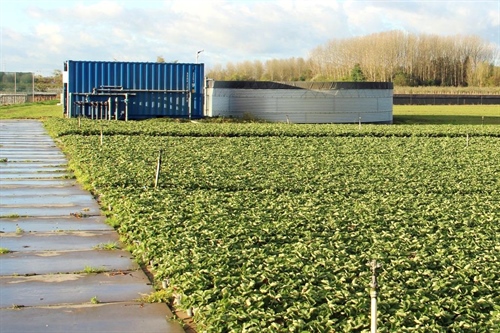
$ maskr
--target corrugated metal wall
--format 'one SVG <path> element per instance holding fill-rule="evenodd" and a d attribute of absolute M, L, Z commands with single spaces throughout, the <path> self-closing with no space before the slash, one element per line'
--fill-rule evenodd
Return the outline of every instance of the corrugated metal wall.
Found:
<path fill-rule="evenodd" d="M 314 84 L 308 83 L 286 84 L 276 83 L 278 85 L 260 85 L 252 82 L 250 86 L 239 83 L 216 82 L 211 83 L 207 89 L 207 116 L 242 117 L 252 117 L 258 119 L 281 122 L 306 123 L 356 123 L 360 121 L 364 123 L 393 123 L 393 89 L 391 84 L 385 83 L 372 83 L 363 82 L 361 86 L 357 83 L 318 83 Z M 286 89 L 288 84 L 291 89 Z M 305 84 L 307 87 L 299 87 Z"/>
<path fill-rule="evenodd" d="M 141 119 L 159 117 L 186 117 L 199 118 L 203 116 L 203 102 L 204 68 L 203 64 L 157 63 L 121 62 L 66 61 L 63 74 L 65 102 L 64 100 L 65 112 L 69 117 L 83 116 L 100 119 Z"/>

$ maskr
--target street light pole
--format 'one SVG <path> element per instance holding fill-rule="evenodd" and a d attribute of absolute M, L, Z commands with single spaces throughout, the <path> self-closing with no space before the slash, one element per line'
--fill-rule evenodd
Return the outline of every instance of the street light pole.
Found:
<path fill-rule="evenodd" d="M 203 48 L 202 50 L 197 51 L 196 56 L 196 63 L 198 63 L 199 54 L 203 52 L 204 52 Z"/>

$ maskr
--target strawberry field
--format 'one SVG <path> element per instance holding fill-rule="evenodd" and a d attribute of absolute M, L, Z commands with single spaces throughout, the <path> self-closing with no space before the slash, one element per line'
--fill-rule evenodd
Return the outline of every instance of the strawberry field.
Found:
<path fill-rule="evenodd" d="M 193 313 L 198 332 L 368 332 L 370 321 L 369 285 L 372 272 L 366 265 L 373 258 L 383 263 L 379 277 L 379 332 L 494 332 L 500 326 L 500 128 L 496 126 L 392 126 L 322 125 L 178 123 L 160 120 L 139 122 L 104 122 L 68 119 L 50 119 L 45 126 L 59 141 L 80 181 L 95 194 L 138 260 L 151 265 L 157 281 L 168 280 L 167 294 L 176 301 L 176 307 Z M 158 185 L 154 187 L 157 160 L 161 148 L 162 162 Z"/>

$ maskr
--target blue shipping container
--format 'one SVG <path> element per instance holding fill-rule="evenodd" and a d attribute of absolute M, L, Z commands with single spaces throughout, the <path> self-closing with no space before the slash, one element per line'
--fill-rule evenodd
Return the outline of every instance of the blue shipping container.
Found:
<path fill-rule="evenodd" d="M 159 117 L 169 117 L 202 118 L 203 111 L 204 64 L 198 64 L 121 62 L 70 61 L 64 63 L 63 80 L 63 100 L 64 113 L 69 117 L 83 116 L 95 119 L 143 119 Z"/>

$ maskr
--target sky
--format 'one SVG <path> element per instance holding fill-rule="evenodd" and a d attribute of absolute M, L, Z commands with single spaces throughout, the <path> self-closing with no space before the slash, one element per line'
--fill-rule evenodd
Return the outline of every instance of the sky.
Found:
<path fill-rule="evenodd" d="M 159 56 L 170 62 L 193 63 L 197 61 L 204 63 L 207 70 L 218 64 L 236 63 L 248 60 L 288 59 L 294 57 L 307 58 L 312 50 L 330 40 L 356 37 L 385 31 L 398 30 L 417 34 L 458 35 L 476 35 L 500 49 L 500 0 L 469 0 L 465 1 L 425 0 L 166 0 L 0 0 L 0 71 L 34 72 L 38 75 L 50 75 L 57 69 L 62 70 L 64 61 L 69 60 L 98 61 L 124 61 L 155 62 Z"/>

